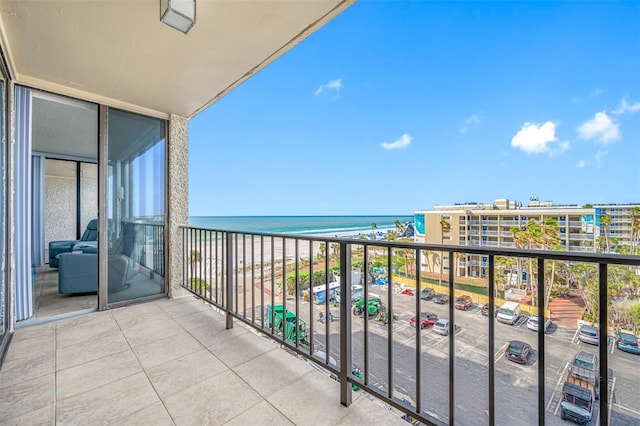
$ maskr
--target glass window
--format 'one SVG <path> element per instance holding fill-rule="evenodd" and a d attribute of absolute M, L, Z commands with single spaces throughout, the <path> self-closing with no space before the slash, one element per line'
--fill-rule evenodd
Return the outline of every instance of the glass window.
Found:
<path fill-rule="evenodd" d="M 108 198 L 109 230 L 110 237 L 107 274 L 108 278 L 108 304 L 158 294 L 165 293 L 164 270 L 164 233 L 166 216 L 165 209 L 165 172 L 166 168 L 165 145 L 165 121 L 118 110 L 110 109 L 108 121 Z"/>

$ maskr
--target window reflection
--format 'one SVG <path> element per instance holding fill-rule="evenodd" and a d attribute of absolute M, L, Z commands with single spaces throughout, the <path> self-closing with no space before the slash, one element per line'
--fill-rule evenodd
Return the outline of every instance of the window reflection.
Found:
<path fill-rule="evenodd" d="M 111 303 L 164 293 L 164 236 L 165 214 L 165 121 L 113 109 L 109 109 L 108 171 L 109 252 L 108 263 L 108 302 Z"/>

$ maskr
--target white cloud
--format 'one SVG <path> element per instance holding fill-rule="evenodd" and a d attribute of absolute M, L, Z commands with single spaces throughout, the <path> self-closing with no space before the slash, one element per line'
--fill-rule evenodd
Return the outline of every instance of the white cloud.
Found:
<path fill-rule="evenodd" d="M 640 111 L 640 101 L 630 104 L 628 102 L 626 98 L 626 97 L 622 99 L 618 108 L 611 112 L 615 115 L 620 115 L 628 113 L 634 113 Z"/>
<path fill-rule="evenodd" d="M 612 119 L 603 111 L 595 114 L 594 118 L 585 122 L 576 129 L 578 133 L 578 139 L 591 140 L 595 139 L 603 144 L 607 144 L 617 139 L 620 137 L 618 124 L 612 121 Z"/>
<path fill-rule="evenodd" d="M 325 84 L 320 85 L 316 91 L 315 90 L 315 95 L 318 96 L 324 91 L 327 90 L 333 90 L 336 92 L 340 92 L 342 85 L 341 78 L 340 78 L 329 81 Z"/>
<path fill-rule="evenodd" d="M 459 130 L 459 132 L 463 134 L 467 132 L 471 126 L 480 122 L 481 120 L 479 116 L 474 114 L 470 116 L 464 121 L 463 125 Z"/>
<path fill-rule="evenodd" d="M 551 149 L 547 146 L 552 142 L 556 141 L 555 130 L 556 125 L 548 120 L 542 125 L 526 122 L 511 140 L 511 147 L 518 148 L 525 152 L 534 154 L 547 152 Z"/>
<path fill-rule="evenodd" d="M 596 159 L 597 167 L 601 167 L 603 161 L 606 156 L 607 156 L 608 152 L 609 151 L 600 151 L 596 153 Z"/>
<path fill-rule="evenodd" d="M 403 134 L 400 139 L 397 140 L 391 143 L 385 142 L 384 142 L 380 144 L 384 149 L 388 150 L 401 149 L 405 149 L 412 142 L 412 138 L 411 136 L 407 134 Z"/>
<path fill-rule="evenodd" d="M 576 165 L 577 168 L 584 168 L 586 165 L 586 161 L 584 160 L 580 160 Z"/>

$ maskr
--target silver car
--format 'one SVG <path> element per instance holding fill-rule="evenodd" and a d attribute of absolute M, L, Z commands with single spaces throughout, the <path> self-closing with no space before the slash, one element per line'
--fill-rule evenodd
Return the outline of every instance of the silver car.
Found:
<path fill-rule="evenodd" d="M 450 326 L 450 321 L 447 319 L 438 319 L 435 323 L 432 328 L 433 331 L 437 333 L 445 336 L 449 334 Z"/>
<path fill-rule="evenodd" d="M 578 337 L 581 342 L 587 343 L 595 345 L 599 345 L 599 332 L 597 328 L 591 325 L 584 325 L 579 329 Z"/>
<path fill-rule="evenodd" d="M 539 329 L 539 316 L 537 315 L 531 315 L 527 321 L 527 328 L 534 331 L 538 331 Z M 550 318 L 546 317 L 545 316 L 544 328 L 544 332 L 546 333 L 551 324 L 551 322 Z"/>

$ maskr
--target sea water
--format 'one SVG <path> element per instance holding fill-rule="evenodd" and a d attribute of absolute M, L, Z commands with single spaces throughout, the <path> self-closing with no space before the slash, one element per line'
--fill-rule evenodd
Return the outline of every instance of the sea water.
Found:
<path fill-rule="evenodd" d="M 375 234 L 386 234 L 387 230 L 395 228 L 396 220 L 403 224 L 407 222 L 413 223 L 413 216 L 401 215 L 386 215 L 384 216 L 193 216 L 189 218 L 189 225 L 193 227 L 221 230 L 237 231 L 249 233 L 254 232 L 329 236 L 349 234 L 355 236 L 362 234 L 370 236 L 374 229 L 371 225 L 375 223 Z"/>

